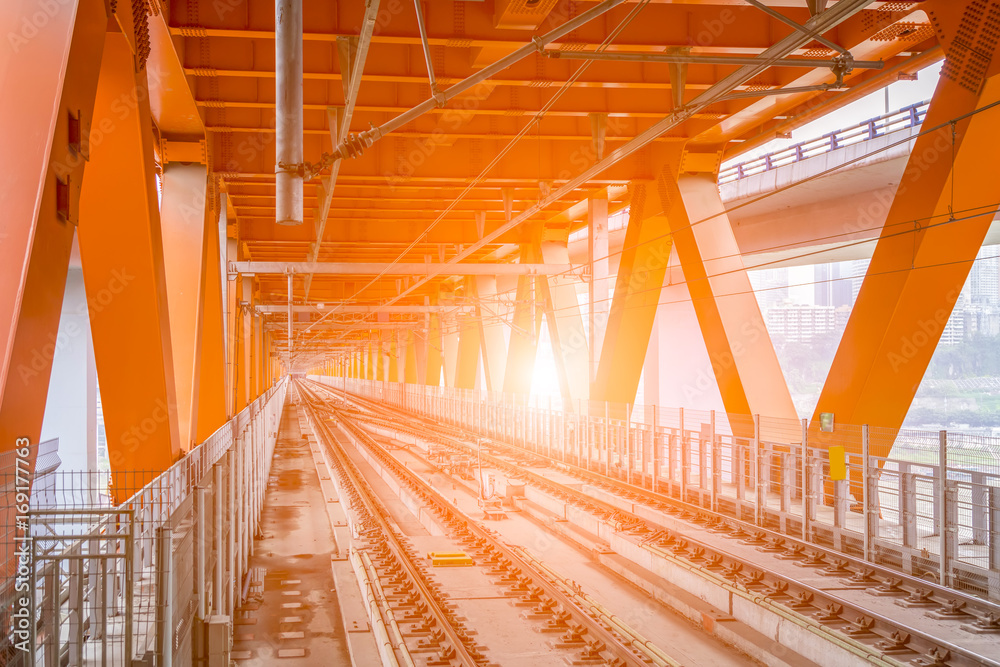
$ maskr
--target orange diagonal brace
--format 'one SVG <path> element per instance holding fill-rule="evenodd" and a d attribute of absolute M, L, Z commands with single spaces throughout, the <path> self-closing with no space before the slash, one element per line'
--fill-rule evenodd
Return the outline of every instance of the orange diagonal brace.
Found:
<path fill-rule="evenodd" d="M 602 345 L 597 375 L 590 392 L 591 399 L 623 404 L 634 402 L 645 357 L 672 244 L 669 225 L 665 216 L 661 193 L 666 182 L 674 180 L 682 148 L 678 143 L 672 150 L 655 181 L 636 182 L 631 185 L 631 200 L 628 224 L 607 325 Z"/>
<path fill-rule="evenodd" d="M 481 349 L 481 327 L 476 318 L 460 315 L 457 320 L 459 328 L 457 351 L 457 361 L 454 376 L 454 387 L 462 389 L 474 389 L 478 378 Z"/>
<path fill-rule="evenodd" d="M 175 461 L 180 451 L 160 219 L 158 209 L 145 72 L 136 73 L 131 48 L 122 33 L 109 33 L 105 45 L 94 115 L 91 156 L 81 194 L 79 242 L 90 313 L 110 459 L 113 470 L 164 470 Z"/>
<path fill-rule="evenodd" d="M 833 413 L 836 423 L 863 424 L 894 429 L 900 427 L 991 223 L 1000 197 L 1000 185 L 991 166 L 995 160 L 1000 110 L 995 108 L 970 116 L 970 112 L 1000 102 L 1000 60 L 995 52 L 981 94 L 977 88 L 974 69 L 963 70 L 972 54 L 959 47 L 948 49 L 948 59 L 923 125 L 923 135 L 917 139 L 816 409 L 815 420 L 822 413 Z M 872 443 L 872 455 L 887 456 L 893 438 Z M 966 31 L 977 37 L 975 25 Z"/>
<path fill-rule="evenodd" d="M 188 451 L 197 441 L 197 432 L 200 379 L 201 320 L 204 303 L 206 248 L 205 232 L 207 173 L 205 165 L 184 163 L 170 163 L 164 166 L 160 181 L 161 193 L 160 211 L 165 273 L 167 283 L 171 347 L 177 404 L 179 440 L 182 451 Z"/>
<path fill-rule="evenodd" d="M 668 212 L 674 240 L 686 282 L 727 413 L 746 415 L 757 414 L 772 418 L 796 420 L 797 414 L 740 255 L 730 222 L 721 199 L 715 174 L 684 174 L 675 181 L 664 181 L 669 203 Z"/>
<path fill-rule="evenodd" d="M 86 143 L 69 145 L 71 117 L 88 126 L 92 115 L 107 21 L 103 0 L 81 0 L 47 17 L 44 29 L 36 30 L 33 21 L 39 7 L 32 3 L 11 3 L 0 22 L 5 43 L 4 104 L 0 105 L 0 152 L 2 159 L 0 271 L 0 353 L 0 454 L 15 448 L 20 437 L 37 446 L 40 436 L 68 266 L 77 214 L 79 189 L 85 168 Z M 62 208 L 57 193 L 67 195 Z M 0 515 L 4 527 L 14 524 Z M 25 25 L 36 33 L 25 36 Z M 0 474 L 15 472 L 1 469 Z"/>
<path fill-rule="evenodd" d="M 209 211 L 204 224 L 205 242 L 205 259 L 203 263 L 204 301 L 201 314 L 201 356 L 199 369 L 198 410 L 196 439 L 199 444 L 227 420 L 227 366 L 224 321 L 222 272 L 219 243 L 219 231 L 214 212 Z M 269 375 L 272 384 L 274 368 L 272 363 Z"/>

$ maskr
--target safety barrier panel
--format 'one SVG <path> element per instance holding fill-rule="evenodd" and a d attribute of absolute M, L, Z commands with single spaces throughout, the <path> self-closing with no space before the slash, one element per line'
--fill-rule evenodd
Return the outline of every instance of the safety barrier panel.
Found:
<path fill-rule="evenodd" d="M 288 385 L 283 379 L 166 471 L 135 473 L 136 480 L 153 480 L 136 490 L 121 505 L 110 505 L 107 473 L 55 473 L 44 490 L 35 489 L 28 515 L 30 559 L 26 580 L 29 593 L 21 592 L 15 578 L 4 581 L 0 594 L 7 641 L 6 664 L 51 667 L 88 664 L 127 667 L 192 666 L 196 655 L 205 656 L 205 623 L 209 618 L 232 617 L 246 596 L 245 582 Z M 30 636 L 18 649 L 17 618 L 24 595 L 29 600 Z M 115 474 L 120 486 L 130 474 Z"/>
<path fill-rule="evenodd" d="M 375 381 L 313 376 L 326 385 L 390 404 L 488 438 L 511 444 L 785 534 L 1000 601 L 1000 438 L 951 431 L 932 432 L 811 422 L 671 408 L 582 401 L 566 407 L 557 399 Z"/>
<path fill-rule="evenodd" d="M 819 138 L 807 140 L 751 160 L 721 170 L 718 181 L 722 184 L 735 181 L 852 145 L 880 137 L 895 131 L 917 127 L 923 123 L 930 101 L 924 101 L 885 115 L 875 117 L 851 127 L 826 134 Z"/>

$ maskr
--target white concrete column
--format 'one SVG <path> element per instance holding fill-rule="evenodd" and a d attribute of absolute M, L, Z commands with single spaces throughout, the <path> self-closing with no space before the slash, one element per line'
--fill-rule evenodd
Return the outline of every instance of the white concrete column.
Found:
<path fill-rule="evenodd" d="M 58 438 L 62 471 L 97 471 L 97 373 L 82 269 L 71 266 L 68 271 L 41 432 L 41 441 Z"/>
<path fill-rule="evenodd" d="M 609 290 L 610 283 L 609 276 L 608 203 L 606 191 L 600 196 L 588 197 L 588 260 L 591 270 L 591 278 L 589 285 L 588 321 L 590 336 L 590 380 L 595 381 L 610 309 Z"/>

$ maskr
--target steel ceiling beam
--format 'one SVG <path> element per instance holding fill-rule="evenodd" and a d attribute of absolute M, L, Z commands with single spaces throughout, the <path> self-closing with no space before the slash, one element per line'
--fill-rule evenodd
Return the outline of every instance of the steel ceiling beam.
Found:
<path fill-rule="evenodd" d="M 608 51 L 599 52 L 544 50 L 542 54 L 553 59 L 599 61 L 642 62 L 701 65 L 753 65 L 760 61 L 758 56 L 689 55 L 664 53 L 656 53 Z M 798 58 L 780 58 L 773 61 L 773 66 L 817 68 L 825 67 L 830 68 L 841 65 L 843 61 L 832 59 Z M 853 69 L 883 69 L 884 61 L 852 61 Z"/>
<path fill-rule="evenodd" d="M 811 41 L 818 35 L 830 29 L 871 4 L 875 0 L 842 0 L 834 6 L 808 20 L 804 26 L 805 32 L 795 31 L 762 53 L 758 64 L 745 66 L 723 78 L 691 101 L 686 107 L 665 117 L 624 145 L 612 151 L 609 155 L 553 191 L 523 212 L 456 255 L 449 263 L 462 261 L 503 234 L 529 220 L 545 207 L 569 194 L 624 158 L 639 150 L 650 142 L 725 96 L 738 86 L 758 75 L 771 66 L 772 61 L 782 58 Z M 391 305 L 436 276 L 428 275 L 402 291 L 385 304 Z"/>
<path fill-rule="evenodd" d="M 342 61 L 350 64 L 349 78 L 344 82 L 345 104 L 339 115 L 328 108 L 327 114 L 332 144 L 334 147 L 348 134 L 353 116 L 363 71 L 375 26 L 380 0 L 368 0 L 361 31 L 354 51 L 352 64 L 349 49 L 347 58 Z M 308 261 L 315 262 L 319 255 L 332 202 L 334 190 L 339 173 L 339 163 L 332 165 L 330 176 L 323 181 L 321 192 L 323 196 L 315 226 L 316 236 L 308 254 Z M 312 282 L 312 274 L 304 277 L 304 295 L 308 297 Z"/>
<path fill-rule="evenodd" d="M 331 154 L 324 156 L 324 162 L 320 166 L 348 157 L 355 156 L 378 140 L 428 112 L 445 105 L 459 95 L 486 81 L 504 69 L 544 48 L 548 44 L 557 40 L 622 3 L 626 0 L 605 0 L 598 5 L 567 21 L 558 27 L 541 36 L 533 37 L 531 41 L 472 75 L 429 98 L 416 106 L 381 125 L 355 136 L 348 136 Z"/>

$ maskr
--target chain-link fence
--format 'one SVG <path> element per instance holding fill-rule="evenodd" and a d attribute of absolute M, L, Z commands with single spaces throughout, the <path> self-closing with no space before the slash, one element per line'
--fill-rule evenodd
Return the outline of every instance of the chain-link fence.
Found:
<path fill-rule="evenodd" d="M 564 405 L 562 400 L 479 391 L 319 376 L 313 378 L 333 387 L 376 399 L 600 474 L 760 526 L 1000 601 L 1000 438 L 956 432 L 929 432 L 742 414 L 728 414 L 676 408 L 583 401 Z"/>
<path fill-rule="evenodd" d="M 13 538 L 12 564 L 0 590 L 5 643 L 0 664 L 48 667 L 89 664 L 128 667 L 139 665 L 191 665 L 204 647 L 203 626 L 211 614 L 231 617 L 243 598 L 244 585 L 288 384 L 285 380 L 269 390 L 165 472 L 51 473 L 32 490 L 30 508 L 24 517 L 11 506 L 0 509 L 0 516 L 11 522 L 0 529 Z M 142 481 L 142 486 L 128 487 L 129 480 Z M 29 555 L 18 561 L 22 547 Z M 128 498 L 115 505 L 114 498 Z"/>

